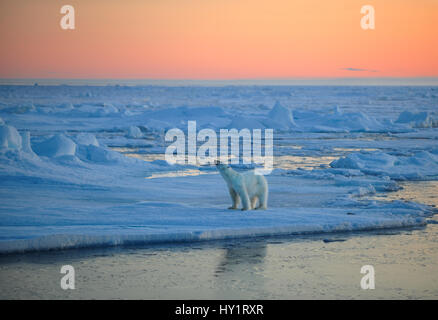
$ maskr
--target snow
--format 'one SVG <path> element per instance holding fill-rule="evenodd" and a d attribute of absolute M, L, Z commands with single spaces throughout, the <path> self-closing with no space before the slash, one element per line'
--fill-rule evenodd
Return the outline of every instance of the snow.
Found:
<path fill-rule="evenodd" d="M 135 126 L 130 126 L 128 130 L 127 137 L 130 138 L 139 138 L 143 137 L 143 135 L 140 129 L 141 128 L 139 128 Z"/>
<path fill-rule="evenodd" d="M 296 122 L 301 129 L 307 132 L 397 132 L 400 130 L 410 130 L 407 126 L 403 128 L 397 126 L 391 123 L 388 125 L 377 119 L 362 112 L 340 113 L 338 109 L 333 113 L 329 113 L 309 111 L 296 111 L 295 116 Z"/>
<path fill-rule="evenodd" d="M 409 111 L 403 111 L 395 122 L 400 123 L 408 124 L 413 127 L 420 128 L 438 127 L 438 118 L 434 118 L 427 112 L 423 112 L 413 113 Z"/>
<path fill-rule="evenodd" d="M 265 126 L 269 128 L 275 128 L 281 130 L 288 130 L 297 126 L 296 125 L 291 110 L 283 106 L 277 101 L 273 108 L 268 114 L 268 118 L 264 122 Z"/>
<path fill-rule="evenodd" d="M 232 119 L 230 123 L 226 126 L 228 129 L 235 128 L 239 130 L 246 128 L 251 129 L 249 130 L 256 129 L 263 129 L 266 127 L 261 122 L 255 119 L 249 119 L 241 116 L 237 116 Z"/>
<path fill-rule="evenodd" d="M 74 156 L 76 152 L 76 144 L 69 138 L 62 134 L 58 134 L 44 141 L 33 146 L 34 151 L 40 156 L 55 157 L 66 156 L 70 156 L 68 155 Z"/>
<path fill-rule="evenodd" d="M 147 112 L 149 111 L 144 112 L 144 117 L 146 120 L 146 124 L 155 128 L 164 128 L 166 129 L 175 127 L 187 130 L 187 120 L 196 121 L 200 128 L 210 127 L 217 128 L 222 127 L 227 123 L 229 123 L 229 117 L 222 108 L 213 106 L 209 107 L 193 107 L 181 106 L 179 107 L 165 108 L 161 110 Z"/>
<path fill-rule="evenodd" d="M 39 189 L 22 203 L 20 209 L 11 209 L 7 214 L 3 214 L 2 225 L 0 229 L 3 235 L 8 235 L 10 241 L 0 241 L 0 251 L 4 252 L 142 243 L 192 241 L 286 234 L 295 234 L 377 229 L 421 225 L 425 224 L 425 217 L 430 213 L 428 208 L 407 203 L 396 203 L 392 205 L 384 205 L 373 201 L 361 202 L 349 197 L 348 190 L 354 190 L 358 187 L 333 186 L 330 179 L 322 183 L 308 178 L 279 176 L 268 178 L 271 188 L 270 210 L 264 211 L 254 211 L 248 212 L 227 210 L 229 199 L 224 183 L 218 174 L 192 177 L 188 183 L 185 177 L 161 179 L 154 179 L 131 187 L 117 188 L 117 192 L 88 186 L 76 191 L 76 186 L 69 186 L 71 194 L 65 194 L 63 199 L 55 198 L 51 204 L 41 208 L 29 208 L 40 195 L 49 192 L 53 186 Z M 78 196 L 82 198 L 91 193 L 101 201 L 96 203 L 96 199 L 90 199 L 78 205 L 72 203 L 72 199 Z M 62 213 L 58 212 L 60 204 L 64 204 Z M 52 191 L 55 196 L 63 193 Z M 206 196 L 215 192 L 215 197 Z M 217 185 L 224 186 L 217 191 Z M 287 193 L 287 198 L 280 194 Z M 203 201 L 198 199 L 205 195 Z"/>
<path fill-rule="evenodd" d="M 409 156 L 395 156 L 380 152 L 373 152 L 353 153 L 332 162 L 330 166 L 334 168 L 357 169 L 366 174 L 374 175 L 387 176 L 397 180 L 421 180 L 436 179 L 438 176 L 438 149 L 433 149 L 429 151 L 422 151 Z"/>
<path fill-rule="evenodd" d="M 20 150 L 22 146 L 22 139 L 16 128 L 13 127 L 8 125 L 1 125 L 0 128 L 0 146 L 1 148 L 10 149 L 15 149 Z"/>
<path fill-rule="evenodd" d="M 223 127 L 240 129 L 244 128 L 255 129 L 271 128 L 279 131 L 320 132 L 406 132 L 410 131 L 414 124 L 410 123 L 405 124 L 381 121 L 362 112 L 342 113 L 336 108 L 334 113 L 329 113 L 318 111 L 311 111 L 293 110 L 284 106 L 277 101 L 269 112 L 254 114 L 249 114 L 245 112 L 229 112 L 221 108 L 215 107 L 191 108 L 184 106 L 146 113 L 147 118 L 146 125 L 155 128 L 162 127 L 166 128 L 177 127 L 184 130 L 187 126 L 187 122 L 183 119 L 188 119 L 196 121 L 201 128 L 219 128 Z"/>
<path fill-rule="evenodd" d="M 27 131 L 21 133 L 22 143 L 21 150 L 24 152 L 36 157 L 36 155 L 33 150 L 31 145 L 30 138 L 30 133 Z"/>
<path fill-rule="evenodd" d="M 437 92 L 435 87 L 384 88 L 366 87 L 275 87 L 253 86 L 204 87 L 110 86 L 101 87 L 83 86 L 0 86 L 0 253 L 10 252 L 159 242 L 188 241 L 275 235 L 366 230 L 424 225 L 427 217 L 436 212 L 432 207 L 413 202 L 373 200 L 373 196 L 399 190 L 399 180 L 436 180 L 438 176 L 438 129 L 436 125 Z M 244 212 L 229 210 L 230 200 L 225 184 L 214 166 L 191 166 L 171 165 L 160 159 L 165 150 L 164 134 L 167 129 L 176 127 L 186 131 L 188 121 L 196 121 L 197 129 L 210 128 L 216 131 L 222 128 L 274 129 L 274 150 L 276 169 L 267 178 L 270 189 L 269 210 Z M 236 165 L 236 170 L 242 170 L 251 166 Z"/>
<path fill-rule="evenodd" d="M 67 110 L 63 109 L 61 112 L 64 113 L 66 111 L 70 114 L 81 116 L 92 117 L 113 116 L 118 114 L 119 110 L 115 107 L 111 105 L 102 104 L 99 104 L 95 105 L 81 105 L 76 108 L 72 110 Z"/>
<path fill-rule="evenodd" d="M 99 143 L 95 135 L 94 134 L 86 133 L 79 133 L 75 138 L 76 143 L 82 145 L 92 145 L 98 147 L 99 145 Z"/>
<path fill-rule="evenodd" d="M 124 164 L 137 163 L 132 159 L 126 158 L 119 153 L 108 149 L 93 145 L 86 146 L 79 146 L 78 154 L 82 160 L 91 162 L 96 163 L 109 164 L 113 163 Z"/>

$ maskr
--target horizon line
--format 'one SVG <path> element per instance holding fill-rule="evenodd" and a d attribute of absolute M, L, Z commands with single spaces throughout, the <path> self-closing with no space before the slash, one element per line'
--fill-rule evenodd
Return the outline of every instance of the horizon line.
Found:
<path fill-rule="evenodd" d="M 315 85 L 328 86 L 333 85 L 337 86 L 341 85 L 346 86 L 392 86 L 438 86 L 438 76 L 428 76 L 424 77 L 331 77 L 309 78 L 252 78 L 230 79 L 186 79 L 170 78 L 166 79 L 154 78 L 54 78 L 33 78 L 29 77 L 17 78 L 0 78 L 0 85 L 21 85 L 25 86 L 36 85 L 48 86 L 63 85 L 79 86 L 83 85 L 96 86 L 120 85 L 125 86 L 182 86 L 190 85 L 207 86 L 247 85 L 274 86 L 283 86 Z"/>

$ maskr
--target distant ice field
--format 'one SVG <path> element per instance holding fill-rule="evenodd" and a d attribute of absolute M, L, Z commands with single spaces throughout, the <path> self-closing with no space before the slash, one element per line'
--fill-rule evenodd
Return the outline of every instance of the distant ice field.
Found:
<path fill-rule="evenodd" d="M 276 235 L 366 230 L 424 225 L 437 209 L 416 199 L 403 200 L 386 196 L 398 193 L 408 181 L 430 181 L 433 189 L 438 176 L 438 87 L 369 87 L 241 86 L 203 87 L 113 86 L 0 86 L 0 253 L 96 246 L 108 246 L 143 243 L 193 241 Z M 164 133 L 173 127 L 187 131 L 187 121 L 196 121 L 198 130 L 208 127 L 216 131 L 223 128 L 274 129 L 274 171 L 267 178 L 270 187 L 269 210 L 241 212 L 227 209 L 231 201 L 225 184 L 213 166 L 170 165 L 163 160 L 167 144 L 164 140 Z M 248 170 L 247 166 L 237 165 L 235 170 Z"/>

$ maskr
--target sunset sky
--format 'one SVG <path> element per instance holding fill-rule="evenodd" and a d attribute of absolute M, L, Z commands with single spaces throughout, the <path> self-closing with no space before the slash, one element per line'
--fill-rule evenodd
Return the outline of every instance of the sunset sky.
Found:
<path fill-rule="evenodd" d="M 0 0 L 0 78 L 48 78 L 195 79 L 321 78 L 348 77 L 438 77 L 438 1 L 433 0 L 56 0 Z M 75 7 L 76 30 L 64 30 L 60 28 L 61 8 L 65 3 Z M 363 30 L 360 25 L 362 5 L 374 5 L 376 15 L 375 30 Z"/>

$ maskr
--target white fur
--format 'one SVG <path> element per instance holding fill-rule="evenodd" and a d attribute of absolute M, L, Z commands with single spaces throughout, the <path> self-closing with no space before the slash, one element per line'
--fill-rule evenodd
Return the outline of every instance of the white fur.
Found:
<path fill-rule="evenodd" d="M 263 175 L 257 175 L 252 171 L 248 171 L 244 173 L 238 173 L 226 165 L 219 163 L 218 162 L 217 167 L 220 173 L 226 182 L 232 199 L 232 206 L 228 209 L 237 209 L 241 201 L 242 203 L 242 210 L 261 209 L 267 209 L 268 189 L 267 181 Z"/>

